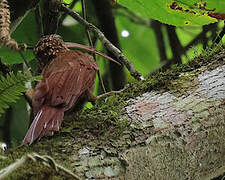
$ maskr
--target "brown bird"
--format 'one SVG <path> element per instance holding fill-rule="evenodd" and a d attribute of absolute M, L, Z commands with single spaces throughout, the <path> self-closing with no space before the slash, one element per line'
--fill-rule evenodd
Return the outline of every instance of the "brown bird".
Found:
<path fill-rule="evenodd" d="M 80 110 L 88 100 L 92 102 L 96 99 L 95 98 L 92 93 L 93 93 L 96 75 L 98 68 L 97 64 L 93 60 L 91 56 L 80 51 L 73 51 L 68 49 L 66 43 L 60 39 L 58 35 L 48 35 L 40 39 L 35 48 L 34 53 L 42 69 L 43 67 L 42 74 L 43 78 L 37 85 L 34 91 L 32 102 L 33 109 L 35 117 L 21 145 L 28 144 L 32 144 L 37 139 L 39 139 L 44 136 L 52 136 L 55 131 L 59 131 L 65 112 Z"/>

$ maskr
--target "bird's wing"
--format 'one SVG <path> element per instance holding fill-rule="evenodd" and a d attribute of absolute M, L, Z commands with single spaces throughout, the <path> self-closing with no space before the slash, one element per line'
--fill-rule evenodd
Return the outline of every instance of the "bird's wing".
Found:
<path fill-rule="evenodd" d="M 55 107 L 61 107 L 65 109 L 65 111 L 71 108 L 76 101 L 86 90 L 91 88 L 94 84 L 96 76 L 97 68 L 97 64 L 89 60 L 90 57 L 86 54 L 74 51 L 69 52 L 71 53 L 66 53 L 61 55 L 56 58 L 44 69 L 43 74 L 43 79 L 37 86 L 35 90 L 33 104 L 35 112 L 39 112 L 38 111 L 42 105 L 49 105 Z"/>

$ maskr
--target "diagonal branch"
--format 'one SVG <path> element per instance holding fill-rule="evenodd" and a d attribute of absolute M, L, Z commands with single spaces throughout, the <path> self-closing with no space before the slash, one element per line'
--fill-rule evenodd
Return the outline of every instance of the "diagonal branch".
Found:
<path fill-rule="evenodd" d="M 158 50 L 160 58 L 161 63 L 163 61 L 167 61 L 168 59 L 167 60 L 166 49 L 165 42 L 163 34 L 163 29 L 162 31 L 163 24 L 156 20 L 149 20 L 149 22 L 151 22 L 151 26 L 153 30 L 156 37 Z"/>
<path fill-rule="evenodd" d="M 214 44 L 217 44 L 221 41 L 225 34 L 225 22 L 224 20 L 224 25 L 222 30 L 216 38 L 214 42 L 216 43 Z"/>
<path fill-rule="evenodd" d="M 121 51 L 112 44 L 97 27 L 83 19 L 79 14 L 72 10 L 68 8 L 63 5 L 61 5 L 59 9 L 63 12 L 67 13 L 68 14 L 91 31 L 94 33 L 107 49 L 116 56 L 118 60 L 119 60 L 126 66 L 130 73 L 134 78 L 138 80 L 142 80 L 144 79 L 142 75 L 138 72 L 130 61 L 123 55 Z"/>

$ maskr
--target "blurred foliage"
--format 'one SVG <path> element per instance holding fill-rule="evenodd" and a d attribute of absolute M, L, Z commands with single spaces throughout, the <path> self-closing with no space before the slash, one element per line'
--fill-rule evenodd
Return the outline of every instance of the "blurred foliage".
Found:
<path fill-rule="evenodd" d="M 159 58 L 157 50 L 156 41 L 153 30 L 150 28 L 141 26 L 141 25 L 132 24 L 127 18 L 121 16 L 117 16 L 119 17 L 116 17 L 116 23 L 119 34 L 120 41 L 123 53 L 127 56 L 129 60 L 133 62 L 138 71 L 142 72 L 145 75 L 152 71 L 152 70 L 156 69 L 159 63 Z M 124 37 L 123 35 L 124 32 L 128 32 L 130 36 Z"/>
<path fill-rule="evenodd" d="M 121 4 L 112 3 L 112 7 L 115 18 L 115 22 L 122 51 L 127 58 L 133 63 L 137 70 L 145 76 L 163 65 L 159 54 L 158 43 L 163 43 L 165 46 L 165 53 L 168 61 L 173 55 L 170 45 L 167 28 L 166 24 L 161 24 L 160 29 L 161 27 L 163 38 L 163 42 L 159 42 L 156 36 L 156 32 L 152 27 L 152 18 L 168 24 L 178 26 L 175 31 L 183 47 L 187 46 L 191 42 L 200 34 L 203 32 L 204 27 L 202 26 L 210 23 L 217 22 L 217 19 L 209 17 L 207 13 L 215 7 L 215 12 L 225 13 L 225 0 L 205 0 L 206 4 L 203 9 L 199 8 L 201 1 L 191 0 L 190 1 L 184 0 L 176 1 L 177 6 L 182 8 L 182 11 L 178 9 L 174 9 L 170 7 L 175 1 L 170 0 L 116 0 Z M 12 34 L 12 38 L 21 43 L 25 43 L 29 45 L 34 46 L 39 38 L 40 27 L 37 22 L 35 15 L 35 11 L 31 10 L 22 22 Z M 66 16 L 58 30 L 58 34 L 66 41 L 74 42 L 88 45 L 88 41 L 85 32 L 85 28 L 73 19 L 70 17 Z M 26 102 L 24 99 L 20 99 L 17 104 L 14 104 L 12 108 L 13 114 L 11 122 L 13 127 L 18 129 L 11 131 L 15 142 L 24 135 L 28 120 L 28 113 Z M 0 55 L 2 62 L 8 65 L 15 66 L 24 62 L 24 58 L 17 52 L 11 51 L 4 47 L 0 47 Z M 180 54 L 183 63 L 185 63 L 203 50 L 203 38 L 198 38 L 196 43 L 192 45 L 184 52 Z M 32 51 L 28 50 L 23 53 L 26 60 L 32 69 L 34 76 L 36 73 L 37 65 Z M 97 56 L 97 58 L 101 74 L 104 75 L 108 72 L 108 62 Z M 97 25 L 97 20 L 92 7 L 87 7 L 87 16 L 89 21 Z M 210 36 L 214 33 L 209 30 L 204 37 L 208 45 L 213 45 L 214 39 Z M 95 46 L 97 50 L 104 51 L 102 44 L 96 39 Z M 75 10 L 81 14 L 81 3 L 78 1 L 73 8 Z M 218 34 L 224 26 L 224 22 L 219 22 L 216 33 Z M 126 69 L 127 82 L 132 82 L 134 79 L 129 73 Z M 95 94 L 97 94 L 99 86 L 99 82 L 97 77 L 95 90 Z M 0 126 L 4 127 L 4 117 L 0 119 Z M 73 0 L 63 0 L 67 3 L 71 3 Z M 23 70 L 22 66 L 16 70 L 24 71 Z M 127 13 L 127 10 L 132 11 L 132 13 Z M 195 13 L 187 13 L 191 11 L 197 12 Z M 223 42 L 225 42 L 225 38 L 223 38 Z M 21 125 L 21 131 L 20 128 L 17 127 Z M 122 7 L 121 5 L 125 6 L 126 8 Z M 2 137 L 4 138 L 4 132 Z"/>
<path fill-rule="evenodd" d="M 33 11 L 31 11 L 24 19 L 22 22 L 12 34 L 12 38 L 16 40 L 19 43 L 25 43 L 29 45 L 35 45 L 38 39 L 37 34 L 37 28 Z M 23 59 L 18 52 L 13 51 L 6 48 L 7 47 L 3 47 L 1 48 L 0 49 L 0 57 L 2 61 L 6 64 L 12 64 L 23 63 L 24 61 Z M 29 61 L 33 59 L 34 57 L 32 51 L 26 51 L 25 50 L 24 55 L 27 61 Z"/>

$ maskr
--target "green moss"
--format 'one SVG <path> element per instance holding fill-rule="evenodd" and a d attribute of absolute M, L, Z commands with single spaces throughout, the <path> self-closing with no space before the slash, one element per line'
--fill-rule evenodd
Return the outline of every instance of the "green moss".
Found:
<path fill-rule="evenodd" d="M 206 54 L 195 58 L 194 60 L 184 65 L 175 65 L 170 69 L 164 71 L 160 70 L 152 74 L 143 81 L 138 82 L 131 84 L 129 88 L 122 93 L 113 95 L 105 99 L 99 100 L 95 106 L 91 109 L 87 109 L 79 113 L 72 114 L 64 119 L 62 127 L 59 132 L 52 137 L 43 138 L 41 141 L 31 146 L 25 146 L 19 149 L 15 148 L 9 150 L 5 153 L 0 153 L 0 155 L 7 157 L 6 159 L 0 159 L 0 169 L 4 168 L 25 154 L 32 152 L 37 152 L 40 154 L 52 156 L 57 162 L 61 162 L 63 166 L 71 169 L 71 165 L 75 162 L 78 157 L 77 153 L 83 145 L 87 145 L 96 150 L 96 151 L 104 147 L 104 150 L 109 154 L 117 154 L 128 147 L 137 145 L 145 142 L 149 134 L 154 134 L 155 132 L 150 128 L 146 130 L 140 129 L 134 129 L 128 125 L 131 123 L 126 116 L 124 117 L 123 109 L 128 104 L 127 100 L 134 98 L 146 92 L 154 90 L 165 90 L 178 96 L 181 94 L 185 94 L 188 89 L 198 84 L 197 75 L 206 69 L 214 69 L 220 65 L 225 63 L 222 59 L 225 55 L 225 51 L 223 46 L 218 49 L 208 50 Z M 14 172 L 8 179 L 26 179 L 38 177 L 38 179 L 62 179 L 66 176 L 61 172 L 56 173 L 52 168 L 47 168 L 38 162 L 32 162 Z M 130 140 L 135 136 L 140 137 L 140 139 L 136 138 L 134 142 Z M 198 108 L 200 109 L 205 108 L 201 103 Z"/>

